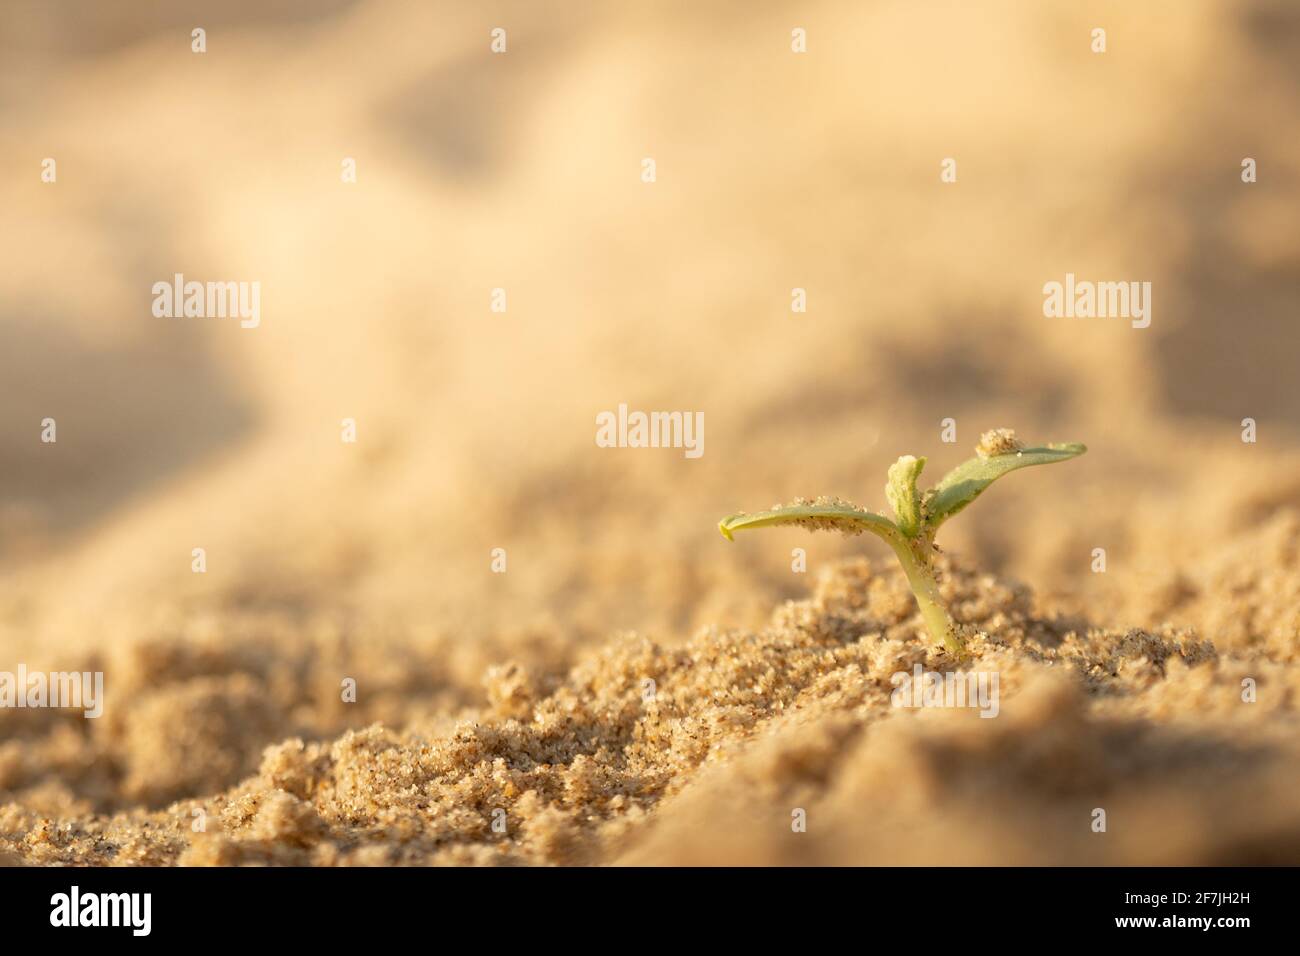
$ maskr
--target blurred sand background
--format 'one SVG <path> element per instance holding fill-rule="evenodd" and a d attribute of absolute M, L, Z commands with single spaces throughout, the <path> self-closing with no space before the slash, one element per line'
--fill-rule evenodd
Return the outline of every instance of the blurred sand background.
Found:
<path fill-rule="evenodd" d="M 106 716 L 0 710 L 0 861 L 49 862 L 1300 862 L 1300 555 L 1300 67 L 1300 7 L 1280 2 L 642 4 L 329 2 L 7 3 L 0 15 L 0 666 L 104 670 Z M 1005 424 L 1032 441 L 1086 441 L 1084 459 L 1010 477 L 941 535 L 964 618 L 983 627 L 1005 680 L 1001 720 L 888 710 L 888 674 L 926 654 L 892 563 L 875 543 L 782 529 L 725 543 L 716 519 L 801 495 L 835 494 L 882 509 L 885 467 L 903 452 L 929 456 L 932 479 L 967 456 L 982 430 Z M 594 415 L 618 406 L 705 412 L 705 455 L 595 447 Z M 153 317 L 151 285 L 174 275 L 262 282 L 262 324 Z M 1043 318 L 1041 288 L 1065 276 L 1153 282 L 1153 323 Z M 1087 829 L 1095 806 L 1119 809 L 1106 836 Z M 664 710 L 642 708 L 644 677 L 658 681 Z M 790 835 L 791 807 L 809 810 L 809 833 Z M 1239 702 L 1242 675 L 1259 680 L 1259 703 Z M 488 52 L 494 26 L 508 29 L 508 54 Z M 791 548 L 808 549 L 809 574 L 791 573 Z M 791 288 L 808 289 L 808 313 L 790 313 Z M 958 183 L 940 184 L 939 162 L 957 158 Z M 808 54 L 790 53 L 793 27 L 807 29 Z M 339 441 L 343 417 L 357 419 L 357 444 Z M 42 158 L 57 159 L 58 183 L 40 182 Z M 508 312 L 488 310 L 493 287 L 507 289 Z M 207 53 L 190 52 L 192 27 L 207 29 Z M 208 573 L 190 572 L 193 547 L 207 549 Z M 40 443 L 44 417 L 58 420 L 57 444 Z M 1258 443 L 1240 441 L 1242 418 L 1257 419 Z M 340 182 L 342 158 L 356 158 L 358 182 Z M 656 159 L 658 182 L 640 182 L 642 157 Z M 957 420 L 957 445 L 938 441 L 946 417 Z M 1107 53 L 1090 52 L 1094 26 L 1107 29 Z M 1246 156 L 1259 161 L 1258 183 L 1239 179 Z M 340 701 L 342 678 L 358 681 L 357 703 Z M 1094 547 L 1107 549 L 1107 573 L 1090 572 Z M 496 547 L 507 549 L 508 573 L 489 570 Z"/>

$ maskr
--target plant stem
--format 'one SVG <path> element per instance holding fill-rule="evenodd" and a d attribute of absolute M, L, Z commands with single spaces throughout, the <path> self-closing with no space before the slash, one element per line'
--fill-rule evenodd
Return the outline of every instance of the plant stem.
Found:
<path fill-rule="evenodd" d="M 955 626 L 942 601 L 934 575 L 928 563 L 918 558 L 910 542 L 890 537 L 888 541 L 898 557 L 915 597 L 923 619 L 933 639 L 944 644 L 950 652 L 956 655 L 964 654 L 964 647 Z"/>

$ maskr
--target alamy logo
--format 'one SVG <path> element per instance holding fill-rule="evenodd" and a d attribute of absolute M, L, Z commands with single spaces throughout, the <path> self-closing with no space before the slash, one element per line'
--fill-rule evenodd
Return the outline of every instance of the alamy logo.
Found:
<path fill-rule="evenodd" d="M 239 318 L 241 327 L 246 329 L 257 328 L 260 323 L 260 281 L 211 281 L 204 283 L 196 281 L 185 281 L 183 274 L 176 273 L 171 282 L 159 281 L 152 285 L 153 301 L 152 310 L 154 317 Z"/>
<path fill-rule="evenodd" d="M 1044 301 L 1042 314 L 1049 318 L 1071 317 L 1086 318 L 1130 318 L 1132 328 L 1148 328 L 1152 319 L 1151 281 L 1098 282 L 1077 281 L 1073 273 L 1067 273 L 1064 282 L 1050 281 L 1043 286 Z"/>
<path fill-rule="evenodd" d="M 912 707 L 979 708 L 981 718 L 993 718 L 999 714 L 999 676 L 997 671 L 953 671 L 947 672 L 927 671 L 917 662 L 910 674 L 905 671 L 896 672 L 890 677 L 895 689 L 891 695 L 891 704 L 896 707 Z"/>
<path fill-rule="evenodd" d="M 99 718 L 103 711 L 103 672 L 28 672 L 25 664 L 19 664 L 17 672 L 0 671 L 0 708 L 65 708 L 82 709 L 86 718 Z"/>
<path fill-rule="evenodd" d="M 619 404 L 617 412 L 603 411 L 596 416 L 597 431 L 595 441 L 599 448 L 682 448 L 686 458 L 700 458 L 704 452 L 704 412 L 629 412 L 627 404 Z"/>
<path fill-rule="evenodd" d="M 50 925 L 56 927 L 131 927 L 135 937 L 148 936 L 151 931 L 151 893 L 81 893 L 77 885 L 72 885 L 69 893 L 56 893 L 51 898 Z"/>

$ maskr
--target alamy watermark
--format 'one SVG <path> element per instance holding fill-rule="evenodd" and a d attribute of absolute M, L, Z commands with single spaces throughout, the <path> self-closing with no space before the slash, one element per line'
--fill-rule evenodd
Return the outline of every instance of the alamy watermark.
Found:
<path fill-rule="evenodd" d="M 1045 283 L 1042 290 L 1044 295 L 1043 314 L 1049 318 L 1130 318 L 1132 328 L 1144 329 L 1150 325 L 1152 317 L 1151 281 L 1107 281 L 1099 282 L 1076 280 L 1074 273 L 1067 273 L 1064 282 L 1052 281 Z"/>
<path fill-rule="evenodd" d="M 895 688 L 891 694 L 891 704 L 896 707 L 911 707 L 978 708 L 981 718 L 995 718 L 999 712 L 999 675 L 997 671 L 927 671 L 917 662 L 912 672 L 898 671 L 891 676 L 891 683 Z"/>
<path fill-rule="evenodd" d="M 620 403 L 616 412 L 602 411 L 596 417 L 596 446 L 604 448 L 684 448 L 684 457 L 691 459 L 700 458 L 704 452 L 704 415 L 703 411 L 689 412 L 656 412 L 629 411 L 626 403 Z"/>
<path fill-rule="evenodd" d="M 67 893 L 55 893 L 50 899 L 51 911 L 49 921 L 52 927 L 122 927 L 131 929 L 134 937 L 150 936 L 151 926 L 152 893 L 147 892 L 114 893 L 104 892 L 82 892 L 75 883 Z"/>
<path fill-rule="evenodd" d="M 17 672 L 0 671 L 0 708 L 70 708 L 83 710 L 84 717 L 93 719 L 102 716 L 104 672 L 54 672 L 28 671 L 25 664 L 19 664 Z"/>
<path fill-rule="evenodd" d="M 260 281 L 211 281 L 204 283 L 196 281 L 185 281 L 183 274 L 176 273 L 171 282 L 163 280 L 154 283 L 151 290 L 154 296 L 152 312 L 155 317 L 180 318 L 239 318 L 241 327 L 247 329 L 257 328 L 260 324 Z"/>

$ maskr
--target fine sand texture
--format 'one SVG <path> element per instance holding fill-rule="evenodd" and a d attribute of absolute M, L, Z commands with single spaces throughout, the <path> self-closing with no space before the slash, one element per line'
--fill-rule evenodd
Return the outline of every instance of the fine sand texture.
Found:
<path fill-rule="evenodd" d="M 1300 864 L 1300 71 L 1300 9 L 1268 0 L 1218 2 L 661 4 L 322 2 L 104 5 L 11 0 L 0 22 L 0 671 L 102 671 L 104 712 L 0 707 L 0 865 L 762 864 Z M 722 539 L 720 517 L 825 494 L 886 512 L 885 473 L 900 455 L 926 456 L 929 482 L 972 455 L 982 432 L 1006 425 L 1028 443 L 1086 442 L 1083 458 L 1008 475 L 939 533 L 940 591 L 972 639 L 964 662 L 931 645 L 897 562 L 878 540 L 778 527 Z M 151 286 L 174 277 L 261 282 L 261 322 L 153 316 Z M 704 413 L 703 451 L 597 447 L 595 417 L 619 407 Z M 1080 279 L 1152 282 L 1151 321 L 1044 317 L 1043 284 Z M 997 716 L 969 707 L 895 707 L 895 675 L 917 668 L 998 675 Z M 495 26 L 508 28 L 508 53 L 489 50 Z M 193 27 L 207 29 L 207 53 L 190 52 Z"/>

